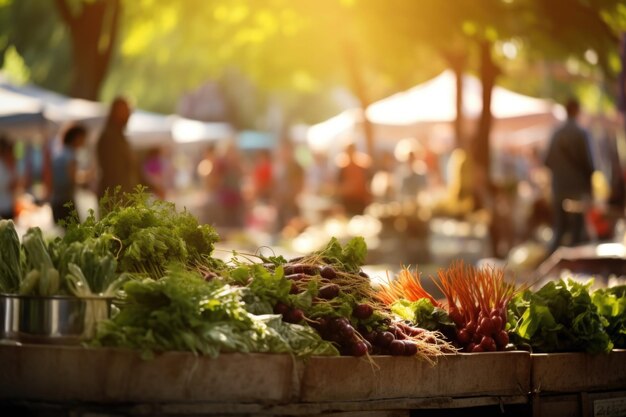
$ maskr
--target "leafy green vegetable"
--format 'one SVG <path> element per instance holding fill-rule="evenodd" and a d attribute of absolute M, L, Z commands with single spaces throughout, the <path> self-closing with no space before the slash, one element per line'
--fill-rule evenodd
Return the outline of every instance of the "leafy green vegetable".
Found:
<path fill-rule="evenodd" d="M 82 224 L 76 222 L 69 224 L 63 242 L 68 245 L 74 242 L 82 243 L 89 239 L 106 237 L 109 251 L 116 256 L 118 272 L 132 272 L 145 273 L 156 278 L 163 275 L 169 262 L 177 262 L 191 266 L 205 260 L 212 252 L 214 244 L 219 238 L 210 225 L 200 225 L 195 217 L 186 211 L 177 212 L 174 203 L 150 199 L 143 187 L 138 187 L 134 193 L 123 194 L 116 192 L 109 194 L 102 199 L 100 206 L 101 219 L 97 222 L 93 211 Z"/>
<path fill-rule="evenodd" d="M 23 237 L 22 242 L 24 248 L 27 256 L 27 265 L 29 269 L 53 268 L 53 264 L 43 239 L 42 233 L 40 227 L 35 227 L 33 228 L 29 228 Z"/>
<path fill-rule="evenodd" d="M 339 354 L 329 342 L 323 341 L 316 332 L 308 327 L 281 323 L 278 315 L 255 315 L 246 310 L 242 298 L 244 289 L 232 287 L 217 280 L 206 282 L 197 274 L 179 267 L 168 270 L 164 278 L 157 280 L 130 281 L 124 286 L 126 298 L 119 313 L 113 318 L 100 324 L 95 341 L 96 345 L 127 347 L 141 350 L 147 358 L 154 353 L 171 350 L 183 350 L 215 356 L 222 352 L 265 352 L 290 353 L 300 356 L 316 354 Z"/>
<path fill-rule="evenodd" d="M 20 263 L 20 243 L 12 220 L 0 220 L 0 293 L 14 293 L 19 290 L 22 279 L 22 271 Z"/>
<path fill-rule="evenodd" d="M 605 289 L 601 289 L 594 292 L 592 296 L 592 300 L 598 311 L 606 320 L 605 329 L 614 344 L 616 348 L 626 348 L 626 285 Z"/>
<path fill-rule="evenodd" d="M 449 329 L 454 330 L 456 326 L 450 318 L 445 310 L 434 306 L 429 299 L 424 298 L 413 302 L 403 299 L 396 301 L 391 307 L 392 312 L 402 318 L 415 323 L 418 327 L 433 331 L 443 331 Z"/>
<path fill-rule="evenodd" d="M 536 352 L 556 352 L 585 351 L 591 353 L 609 352 L 613 346 L 609 337 L 604 328 L 607 323 L 606 319 L 600 315 L 589 294 L 590 283 L 584 285 L 571 280 L 560 280 L 555 282 L 550 282 L 534 293 L 528 290 L 518 296 L 513 300 L 509 310 L 515 317 L 516 326 L 513 330 L 518 342 L 529 343 Z"/>
<path fill-rule="evenodd" d="M 84 275 L 90 292 L 94 294 L 103 293 L 118 277 L 116 272 L 117 268 L 117 261 L 114 256 L 109 251 L 109 243 L 111 239 L 104 235 L 98 238 L 89 237 L 82 242 L 73 242 L 66 244 L 60 239 L 50 244 L 50 249 L 54 263 L 62 276 L 64 277 L 70 273 L 70 265 L 74 264 L 78 266 Z"/>
<path fill-rule="evenodd" d="M 323 251 L 317 252 L 322 256 L 329 259 L 332 263 L 339 264 L 341 268 L 347 272 L 358 273 L 365 260 L 367 253 L 367 246 L 363 237 L 355 237 L 346 243 L 343 247 L 337 239 L 333 236 Z"/>

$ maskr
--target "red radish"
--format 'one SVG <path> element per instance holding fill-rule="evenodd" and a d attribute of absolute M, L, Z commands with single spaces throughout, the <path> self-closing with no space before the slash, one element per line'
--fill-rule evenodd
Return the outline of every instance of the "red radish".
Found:
<path fill-rule="evenodd" d="M 478 326 L 482 328 L 483 335 L 489 335 L 493 334 L 494 330 L 493 322 L 492 322 L 491 318 L 487 317 L 484 317 L 480 322 L 480 326 Z"/>
<path fill-rule="evenodd" d="M 367 348 L 369 354 L 370 353 L 373 351 L 373 347 L 371 343 L 367 340 L 366 340 L 362 342 L 366 343 L 365 344 Z"/>
<path fill-rule="evenodd" d="M 464 345 L 468 344 L 471 340 L 471 337 L 469 333 L 466 329 L 462 329 L 457 332 L 457 339 L 460 344 Z"/>
<path fill-rule="evenodd" d="M 495 351 L 496 347 L 495 342 L 493 338 L 489 336 L 484 336 L 480 342 L 480 346 L 486 351 Z"/>
<path fill-rule="evenodd" d="M 285 278 L 291 281 L 300 281 L 305 280 L 310 278 L 310 276 L 302 273 L 293 273 L 295 274 L 290 274 L 285 276 Z"/>
<path fill-rule="evenodd" d="M 470 320 L 465 327 L 468 332 L 473 335 L 477 330 L 476 322 Z"/>
<path fill-rule="evenodd" d="M 395 340 L 390 343 L 389 348 L 391 355 L 398 356 L 400 356 L 404 354 L 405 350 L 405 343 L 399 340 Z"/>
<path fill-rule="evenodd" d="M 326 318 L 322 317 L 320 318 L 319 318 L 315 321 L 311 322 L 311 327 L 312 327 L 320 332 L 323 332 L 327 330 L 328 325 L 328 321 Z"/>
<path fill-rule="evenodd" d="M 300 293 L 300 291 L 296 283 L 294 282 L 292 282 L 291 285 L 290 294 L 296 294 Z"/>
<path fill-rule="evenodd" d="M 331 330 L 338 330 L 342 327 L 350 324 L 349 320 L 344 317 L 339 317 L 331 319 L 330 323 Z"/>
<path fill-rule="evenodd" d="M 476 345 L 474 342 L 469 343 L 465 348 L 465 351 L 468 352 L 472 352 L 473 350 Z"/>
<path fill-rule="evenodd" d="M 372 306 L 368 304 L 357 304 L 359 305 L 355 306 L 352 312 L 352 315 L 357 318 L 362 320 L 367 319 L 373 314 L 374 310 Z"/>
<path fill-rule="evenodd" d="M 368 350 L 368 348 L 364 341 L 359 341 L 353 344 L 352 345 L 350 351 L 352 355 L 352 356 L 356 356 L 358 357 L 367 354 Z"/>
<path fill-rule="evenodd" d="M 281 314 L 283 315 L 287 313 L 290 309 L 290 307 L 286 304 L 281 302 L 277 302 L 273 309 L 274 313 L 277 314 Z"/>
<path fill-rule="evenodd" d="M 330 284 L 320 288 L 319 291 L 318 296 L 323 299 L 329 300 L 333 299 L 338 296 L 340 291 L 340 287 L 338 285 L 334 284 Z"/>
<path fill-rule="evenodd" d="M 388 347 L 395 339 L 395 336 L 390 332 L 380 332 L 376 337 L 375 342 L 377 346 L 384 348 Z"/>
<path fill-rule="evenodd" d="M 501 330 L 503 326 L 503 322 L 501 317 L 498 315 L 494 315 L 496 316 L 492 316 L 491 319 L 493 326 L 493 333 L 496 333 Z"/>
<path fill-rule="evenodd" d="M 487 334 L 481 324 L 480 326 L 478 326 L 474 335 L 475 337 L 477 336 L 481 337 L 487 335 Z"/>
<path fill-rule="evenodd" d="M 304 314 L 302 310 L 295 308 L 288 311 L 288 312 L 283 315 L 284 321 L 295 324 L 300 322 L 304 319 Z"/>
<path fill-rule="evenodd" d="M 504 330 L 501 330 L 500 332 L 496 334 L 495 341 L 498 348 L 503 349 L 504 349 L 509 342 L 509 339 L 508 332 Z"/>
<path fill-rule="evenodd" d="M 405 341 L 404 344 L 404 355 L 407 356 L 413 356 L 417 354 L 418 350 L 417 345 L 413 342 L 409 341 Z"/>
<path fill-rule="evenodd" d="M 311 276 L 317 275 L 320 271 L 320 266 L 307 264 L 296 263 L 294 264 L 286 264 L 284 267 L 284 271 L 285 275 L 300 274 L 305 274 Z"/>
<path fill-rule="evenodd" d="M 484 349 L 480 346 L 482 345 L 475 345 L 472 350 L 473 354 L 474 353 L 484 352 Z"/>
<path fill-rule="evenodd" d="M 320 274 L 323 278 L 330 279 L 330 280 L 335 279 L 337 275 L 336 272 L 332 266 L 326 265 L 321 269 Z"/>
<path fill-rule="evenodd" d="M 342 326 L 339 330 L 340 335 L 341 335 L 344 339 L 349 340 L 354 336 L 355 332 L 354 328 L 350 325 L 345 325 L 347 326 Z"/>

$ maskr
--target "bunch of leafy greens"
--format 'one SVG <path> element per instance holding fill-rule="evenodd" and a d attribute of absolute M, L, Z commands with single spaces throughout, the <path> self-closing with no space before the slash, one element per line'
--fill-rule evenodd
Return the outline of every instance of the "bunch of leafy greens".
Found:
<path fill-rule="evenodd" d="M 96 220 L 93 211 L 82 224 L 75 220 L 67 224 L 67 231 L 62 242 L 68 245 L 74 242 L 83 242 L 91 238 L 104 238 L 108 243 L 109 251 L 116 256 L 118 272 L 146 273 L 155 278 L 162 277 L 169 262 L 177 262 L 187 265 L 194 265 L 209 257 L 218 238 L 212 227 L 208 225 L 200 225 L 195 217 L 187 211 L 177 212 L 174 203 L 151 199 L 142 187 L 138 187 L 134 193 L 124 194 L 117 192 L 107 195 L 101 200 L 100 207 L 101 220 Z"/>
<path fill-rule="evenodd" d="M 606 289 L 601 289 L 594 292 L 592 296 L 592 300 L 598 311 L 606 320 L 605 329 L 614 344 L 615 348 L 626 348 L 626 285 L 622 285 Z"/>
<path fill-rule="evenodd" d="M 581 284 L 571 280 L 561 280 L 554 282 L 550 282 L 534 293 L 528 290 L 518 295 L 509 305 L 509 313 L 513 315 L 516 325 L 513 330 L 515 343 L 528 343 L 535 352 L 561 352 L 584 351 L 591 353 L 609 352 L 612 348 L 613 344 L 604 328 L 608 324 L 606 319 L 599 314 L 597 308 L 592 302 L 589 290 L 592 283 Z"/>
<path fill-rule="evenodd" d="M 334 236 L 329 242 L 325 248 L 317 253 L 325 258 L 328 263 L 337 265 L 342 270 L 352 273 L 358 273 L 365 260 L 367 253 L 367 246 L 363 237 L 355 237 L 350 240 L 343 246 L 341 244 Z"/>
<path fill-rule="evenodd" d="M 405 299 L 401 299 L 393 303 L 391 307 L 391 311 L 400 318 L 407 320 L 421 328 L 432 331 L 439 331 L 445 335 L 453 336 L 456 328 L 454 323 L 450 318 L 448 314 L 444 309 L 434 306 L 428 298 L 423 298 L 413 302 Z"/>
<path fill-rule="evenodd" d="M 242 298 L 242 289 L 230 286 L 219 280 L 204 281 L 198 274 L 178 267 L 168 269 L 163 278 L 158 280 L 129 281 L 125 285 L 126 298 L 118 314 L 111 319 L 100 323 L 94 345 L 126 347 L 141 350 L 145 358 L 156 352 L 183 350 L 215 357 L 222 352 L 255 352 L 288 353 L 298 356 L 323 355 L 338 355 L 337 351 L 329 342 L 323 341 L 312 327 L 283 323 L 278 315 L 255 315 L 246 310 Z"/>
<path fill-rule="evenodd" d="M 0 293 L 16 293 L 19 289 L 22 279 L 21 256 L 21 248 L 19 239 L 12 220 L 0 220 Z"/>

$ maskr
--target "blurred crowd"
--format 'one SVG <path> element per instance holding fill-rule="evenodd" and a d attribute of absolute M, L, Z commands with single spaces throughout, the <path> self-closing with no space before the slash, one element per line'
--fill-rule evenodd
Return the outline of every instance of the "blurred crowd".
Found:
<path fill-rule="evenodd" d="M 415 140 L 409 147 L 381 150 L 373 155 L 367 154 L 350 142 L 338 154 L 330 154 L 284 138 L 271 148 L 241 149 L 234 140 L 209 144 L 188 158 L 192 180 L 200 197 L 197 213 L 202 222 L 213 224 L 223 233 L 251 228 L 273 236 L 273 243 L 282 238 L 293 238 L 310 226 L 330 218 L 349 219 L 355 216 L 402 217 L 404 222 L 391 222 L 397 233 L 424 233 L 423 239 L 428 239 L 428 224 L 432 219 L 441 218 L 484 224 L 488 231 L 491 255 L 502 258 L 514 247 L 525 241 L 544 241 L 548 255 L 559 246 L 610 238 L 624 211 L 624 173 L 619 162 L 616 141 L 605 129 L 599 134 L 583 130 L 577 123 L 578 105 L 574 100 L 567 105 L 569 119 L 557 128 L 545 147 L 533 146 L 497 149 L 489 176 L 474 166 L 467 152 L 460 147 L 438 154 Z M 106 125 L 90 150 L 87 139 L 92 132 L 80 124 L 68 125 L 40 159 L 47 159 L 49 170 L 39 175 L 47 190 L 33 203 L 49 203 L 55 223 L 62 225 L 77 204 L 75 197 L 79 189 L 91 190 L 99 199 L 109 189 L 118 187 L 123 191 L 129 191 L 139 184 L 145 185 L 155 198 L 172 200 L 176 198 L 177 165 L 172 150 L 156 146 L 139 153 L 131 149 L 124 133 L 131 107 L 122 97 L 112 103 Z M 2 136 L 0 140 L 0 218 L 16 218 L 24 208 L 19 197 L 32 186 L 27 170 L 20 166 L 16 144 Z M 407 221 L 425 226 L 406 230 Z"/>

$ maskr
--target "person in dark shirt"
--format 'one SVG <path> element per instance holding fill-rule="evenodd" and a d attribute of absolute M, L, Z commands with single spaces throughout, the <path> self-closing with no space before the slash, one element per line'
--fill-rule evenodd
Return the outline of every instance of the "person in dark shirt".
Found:
<path fill-rule="evenodd" d="M 87 132 L 85 127 L 81 125 L 75 125 L 68 128 L 63 135 L 63 147 L 54 157 L 52 163 L 52 186 L 53 184 L 51 203 L 54 221 L 58 224 L 60 220 L 65 220 L 76 206 L 74 200 L 74 195 L 76 187 L 77 171 L 77 164 L 76 151 L 86 143 Z M 66 203 L 73 203 L 73 208 L 68 207 Z"/>
<path fill-rule="evenodd" d="M 565 123 L 555 130 L 552 136 L 546 156 L 545 163 L 552 173 L 553 211 L 553 237 L 549 247 L 549 253 L 554 252 L 562 243 L 564 236 L 569 232 L 571 236 L 571 244 L 575 245 L 581 243 L 584 237 L 584 213 L 567 211 L 564 208 L 564 201 L 569 200 L 580 202 L 591 199 L 593 166 L 587 132 L 578 125 L 577 118 L 580 109 L 578 101 L 571 99 L 566 103 L 567 117 Z"/>
<path fill-rule="evenodd" d="M 125 135 L 125 129 L 131 114 L 130 106 L 124 98 L 118 97 L 112 103 L 107 122 L 97 144 L 97 152 L 100 175 L 98 185 L 98 197 L 101 198 L 107 190 L 113 191 L 118 185 L 122 192 L 131 192 L 139 182 L 139 168 L 135 157 Z"/>

